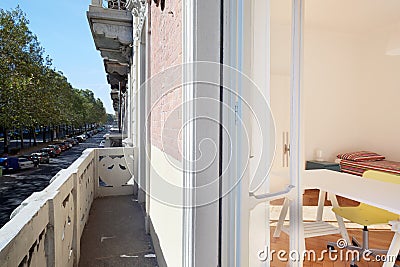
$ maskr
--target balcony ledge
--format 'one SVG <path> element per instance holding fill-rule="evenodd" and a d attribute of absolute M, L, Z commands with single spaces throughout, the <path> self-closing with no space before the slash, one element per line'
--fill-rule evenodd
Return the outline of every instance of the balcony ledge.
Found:
<path fill-rule="evenodd" d="M 132 179 L 134 164 L 131 156 L 134 152 L 132 148 L 118 148 L 88 149 L 83 152 L 82 156 L 66 169 L 60 171 L 45 189 L 30 196 L 13 214 L 13 218 L 0 229 L 0 266 L 78 266 L 82 254 L 82 261 L 97 261 L 91 256 L 93 251 L 98 252 L 100 246 L 87 246 L 84 240 L 99 239 L 99 235 L 108 236 L 115 236 L 123 240 L 126 236 L 121 234 L 122 228 L 115 224 L 118 217 L 121 222 L 131 222 L 132 230 L 136 229 L 141 232 L 129 232 L 125 234 L 131 237 L 141 236 L 141 242 L 132 243 L 138 245 L 137 249 L 125 242 L 114 246 L 118 251 L 107 250 L 102 254 L 103 258 L 125 255 L 140 255 L 141 251 L 152 252 L 150 237 L 145 235 L 143 214 L 138 203 L 133 202 L 133 193 L 134 185 L 128 182 Z M 93 201 L 102 205 L 101 216 L 109 216 L 102 221 L 91 220 L 86 234 L 82 239 L 84 247 L 81 252 L 81 238 L 88 219 Z M 142 262 L 132 266 L 154 266 L 155 259 L 151 261 L 143 256 Z M 117 209 L 136 209 L 134 218 L 127 212 Z M 118 216 L 110 215 L 109 210 L 112 205 L 112 211 L 117 211 Z M 102 228 L 105 223 L 110 223 L 116 227 Z M 94 229 L 102 230 L 93 232 L 90 228 L 98 223 L 100 225 Z M 100 266 L 88 264 L 82 264 L 86 266 Z M 121 204 L 114 205 L 116 201 Z"/>

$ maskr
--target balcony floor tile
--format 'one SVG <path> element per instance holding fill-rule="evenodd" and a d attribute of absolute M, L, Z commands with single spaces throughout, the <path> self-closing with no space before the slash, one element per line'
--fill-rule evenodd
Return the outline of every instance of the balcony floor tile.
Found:
<path fill-rule="evenodd" d="M 108 197 L 96 199 L 93 203 L 91 208 L 89 220 L 84 230 L 81 241 L 81 253 L 79 266 L 86 267 L 94 266 L 98 267 L 105 266 L 138 266 L 142 267 L 153 266 L 157 266 L 157 260 L 153 257 L 154 251 L 150 236 L 145 233 L 144 216 L 141 206 L 133 196 L 119 196 L 115 197 Z"/>

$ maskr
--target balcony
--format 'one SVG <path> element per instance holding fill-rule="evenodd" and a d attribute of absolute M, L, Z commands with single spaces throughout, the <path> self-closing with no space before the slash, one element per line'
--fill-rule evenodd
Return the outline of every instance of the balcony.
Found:
<path fill-rule="evenodd" d="M 134 186 L 132 181 L 133 165 L 133 148 L 106 148 L 102 149 L 86 149 L 81 157 L 68 168 L 59 172 L 51 181 L 48 187 L 42 191 L 33 194 L 22 203 L 13 213 L 12 218 L 0 231 L 0 266 L 156 266 L 157 262 L 151 244 L 150 236 L 145 233 L 143 212 L 142 208 L 133 195 Z"/>

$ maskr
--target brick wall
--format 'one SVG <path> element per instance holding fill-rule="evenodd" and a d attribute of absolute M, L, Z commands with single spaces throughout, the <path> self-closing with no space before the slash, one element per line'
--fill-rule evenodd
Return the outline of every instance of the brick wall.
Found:
<path fill-rule="evenodd" d="M 172 71 L 166 71 L 164 75 L 156 75 L 173 66 L 182 64 L 182 0 L 167 0 L 165 8 L 163 12 L 152 3 L 151 8 L 151 76 L 156 78 L 151 83 L 151 100 L 152 104 L 151 117 L 151 143 L 169 155 L 181 161 L 181 146 L 182 140 L 180 132 L 182 125 L 182 90 L 179 85 L 181 82 L 181 68 L 177 67 Z"/>

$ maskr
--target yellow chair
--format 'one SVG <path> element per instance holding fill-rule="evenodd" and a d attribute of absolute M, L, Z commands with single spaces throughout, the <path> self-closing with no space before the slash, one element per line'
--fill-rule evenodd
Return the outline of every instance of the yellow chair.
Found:
<path fill-rule="evenodd" d="M 399 219 L 400 215 L 390 212 L 386 210 L 362 203 L 355 207 L 340 207 L 332 209 L 336 214 L 354 223 L 364 226 L 363 231 L 363 235 L 362 246 L 359 241 L 353 237 L 352 239 L 353 245 L 348 245 L 345 249 L 359 251 L 358 258 L 353 258 L 350 266 L 357 267 L 356 262 L 360 260 L 359 258 L 365 251 L 369 251 L 371 256 L 374 256 L 382 254 L 386 254 L 388 250 L 380 249 L 375 249 L 369 248 L 368 237 L 368 225 L 385 224 Z M 387 173 L 369 170 L 363 173 L 363 178 L 373 179 L 390 183 L 400 184 L 400 176 Z M 338 247 L 336 243 L 328 242 L 328 248 Z"/>

